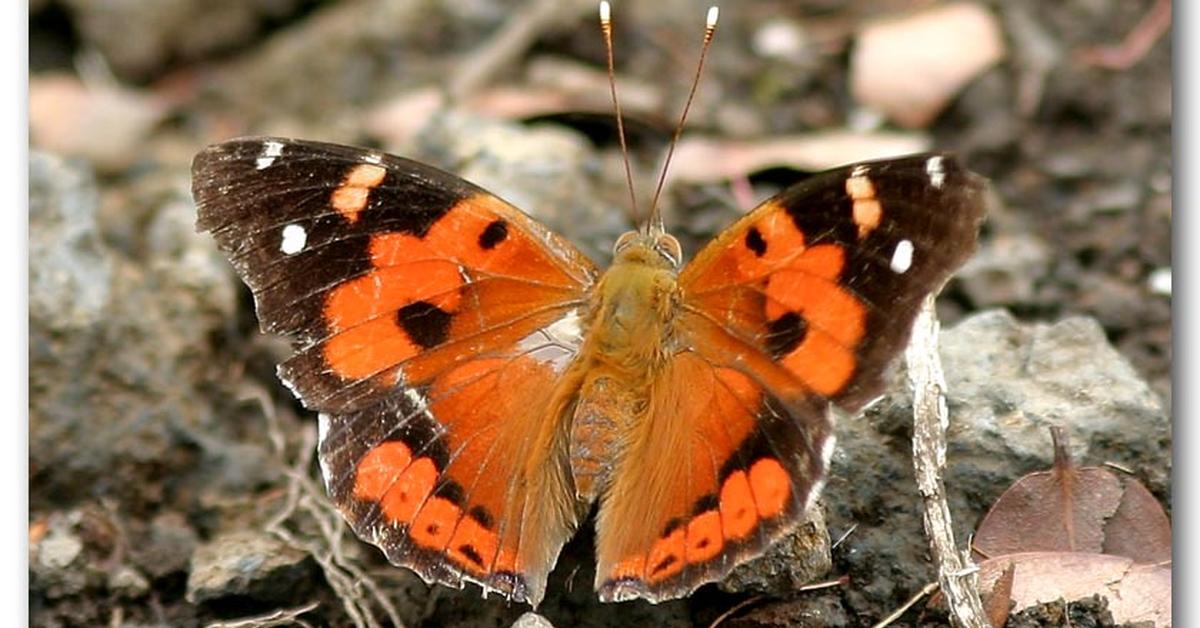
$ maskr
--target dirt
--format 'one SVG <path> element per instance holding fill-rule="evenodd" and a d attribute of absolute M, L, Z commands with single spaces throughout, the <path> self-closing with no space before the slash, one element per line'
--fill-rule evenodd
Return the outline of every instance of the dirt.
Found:
<path fill-rule="evenodd" d="M 257 616 L 261 626 L 295 617 L 316 625 L 355 625 L 369 616 L 381 624 L 509 626 L 528 609 L 467 591 L 431 589 L 351 537 L 323 497 L 312 455 L 315 423 L 273 376 L 287 344 L 258 334 L 250 296 L 206 237 L 193 233 L 188 163 L 204 145 L 237 135 L 274 134 L 381 147 L 469 173 L 485 187 L 529 184 L 501 195 L 528 197 L 528 208 L 601 260 L 628 219 L 628 199 L 603 83 L 604 51 L 590 2 L 538 16 L 537 3 L 404 1 L 256 2 L 221 20 L 222 3 L 176 1 L 177 15 L 122 15 L 140 4 L 54 0 L 30 5 L 31 76 L 66 74 L 92 90 L 128 89 L 163 115 L 151 126 L 120 123 L 121 107 L 106 107 L 100 119 L 57 111 L 34 124 L 32 150 L 41 150 L 37 125 L 123 133 L 121 155 L 55 134 L 54 154 L 35 155 L 31 165 L 30 604 L 32 625 L 197 625 Z M 1169 409 L 1171 401 L 1172 56 L 1169 31 L 1124 67 L 1098 66 L 1085 51 L 1121 42 L 1157 0 L 996 1 L 987 4 L 1004 32 L 1009 54 L 962 89 L 922 134 L 992 180 L 999 202 L 984 229 L 977 259 L 947 287 L 938 310 L 947 326 L 981 309 L 1003 307 L 1027 324 L 1088 315 Z M 721 20 L 685 135 L 750 141 L 852 126 L 907 132 L 855 108 L 850 77 L 855 31 L 869 20 L 930 6 L 930 2 L 762 1 L 722 6 Z M 855 579 L 782 599 L 703 588 L 687 601 L 600 605 L 592 592 L 589 531 L 569 545 L 542 610 L 555 625 L 752 625 L 864 625 L 885 617 L 917 591 L 910 585 L 886 587 L 886 573 L 862 592 Z M 689 0 L 661 0 L 654 3 L 616 3 L 617 72 L 630 97 L 629 129 L 639 193 L 648 198 L 652 176 L 694 72 L 704 12 Z M 746 193 L 758 200 L 804 173 L 772 166 L 734 180 L 668 186 L 664 209 L 689 253 L 737 214 Z M 448 85 L 487 59 L 477 51 L 512 19 L 536 24 L 531 38 L 463 92 L 463 101 L 504 87 L 524 95 L 516 114 L 504 114 L 496 99 L 475 101 L 466 119 L 416 113 L 382 119 L 381 109 L 430 86 Z M 482 130 L 506 115 L 515 126 L 511 151 L 535 150 L 540 133 L 570 134 L 570 158 L 552 180 L 511 165 L 526 156 L 479 160 Z M 272 547 L 287 544 L 264 565 L 233 562 L 229 575 L 213 571 L 240 547 Z M 532 97 L 566 89 L 568 78 L 588 87 L 548 106 Z M 136 24 L 145 41 L 112 36 L 120 24 Z M 863 520 L 886 521 L 888 512 L 859 512 Z M 836 558 L 830 580 L 852 565 Z M 242 544 L 222 554 L 230 533 Z M 925 573 L 928 563 L 894 568 Z M 1169 479 L 1156 496 L 1169 503 Z M 901 621 L 917 622 L 921 604 Z"/>

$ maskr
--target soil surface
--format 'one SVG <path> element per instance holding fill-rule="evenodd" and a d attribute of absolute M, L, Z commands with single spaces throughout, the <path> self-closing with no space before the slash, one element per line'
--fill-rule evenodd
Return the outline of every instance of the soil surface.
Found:
<path fill-rule="evenodd" d="M 290 353 L 286 341 L 259 333 L 252 299 L 207 235 L 195 234 L 189 165 L 202 147 L 233 136 L 270 134 L 374 147 L 437 164 L 498 193 L 568 236 L 601 264 L 631 217 L 604 71 L 605 54 L 592 3 L 396 0 L 113 3 L 102 0 L 44 0 L 30 3 L 31 114 L 30 437 L 30 604 L 32 625 L 190 626 L 257 618 L 250 625 L 537 625 L 547 619 L 555 625 L 869 625 L 900 607 L 933 576 L 918 529 L 903 531 L 918 550 L 891 573 L 864 573 L 849 535 L 821 580 L 842 582 L 811 591 L 730 593 L 708 585 L 683 602 L 600 605 L 592 592 L 591 530 L 584 528 L 552 576 L 542 619 L 524 606 L 425 584 L 355 539 L 328 504 L 313 457 L 317 423 L 274 377 L 274 366 Z M 872 23 L 937 6 L 925 1 L 756 1 L 724 5 L 683 140 L 712 139 L 723 152 L 710 164 L 682 149 L 661 203 L 688 256 L 725 224 L 834 153 L 830 132 L 851 132 L 863 158 L 888 150 L 889 142 L 957 151 L 971 168 L 992 180 L 996 198 L 976 256 L 945 289 L 938 311 L 947 328 L 981 310 L 1002 308 L 1029 325 L 1089 316 L 1165 408 L 1171 408 L 1172 59 L 1170 35 L 1153 31 L 1159 0 L 1007 0 L 981 3 L 1002 35 L 1003 56 L 951 92 L 930 123 L 911 129 L 861 105 L 854 84 L 856 46 Z M 653 178 L 687 93 L 700 47 L 704 8 L 689 0 L 615 5 L 616 67 L 641 205 L 653 194 Z M 916 492 L 910 477 L 856 477 L 835 460 L 834 491 Z M 1102 443 L 1104 455 L 1149 451 L 1128 464 L 1148 464 L 1170 449 L 1169 428 L 1149 443 Z M 879 531 L 890 515 L 880 507 L 850 513 L 829 507 L 833 540 L 860 518 Z M 773 140 L 781 153 L 729 175 L 704 173 L 733 161 L 735 143 L 755 154 Z M 862 425 L 903 457 L 909 432 L 881 419 Z M 1170 512 L 1170 468 L 1136 469 Z M 901 618 L 904 625 L 934 621 L 921 603 Z M 969 503 L 967 532 L 987 503 Z M 984 489 L 992 500 L 1017 476 Z"/>

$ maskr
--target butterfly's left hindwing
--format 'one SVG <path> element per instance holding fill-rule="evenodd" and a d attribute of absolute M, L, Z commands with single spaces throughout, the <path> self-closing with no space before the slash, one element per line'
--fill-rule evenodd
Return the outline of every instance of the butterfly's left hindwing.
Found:
<path fill-rule="evenodd" d="M 262 329 L 290 337 L 296 352 L 279 370 L 305 406 L 321 412 L 320 460 L 331 495 L 359 535 L 380 546 L 392 562 L 412 568 L 429 581 L 457 585 L 469 579 L 518 600 L 537 601 L 560 548 L 577 524 L 567 477 L 563 409 L 553 407 L 556 382 L 579 348 L 580 313 L 597 270 L 571 245 L 502 200 L 454 176 L 419 163 L 361 149 L 276 138 L 246 138 L 215 145 L 198 154 L 193 165 L 193 192 L 198 208 L 198 229 L 211 232 L 253 293 Z"/>

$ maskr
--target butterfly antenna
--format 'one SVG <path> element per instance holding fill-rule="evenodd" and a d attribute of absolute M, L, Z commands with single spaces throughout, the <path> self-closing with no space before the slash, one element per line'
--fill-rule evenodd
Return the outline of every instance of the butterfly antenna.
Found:
<path fill-rule="evenodd" d="M 618 97 L 615 77 L 614 54 L 612 38 L 611 10 L 608 1 L 601 0 L 599 7 L 599 14 L 601 27 L 606 47 L 608 75 L 612 100 L 615 113 L 618 135 L 631 202 L 631 211 L 636 222 L 639 214 L 637 204 L 628 149 L 624 129 L 623 116 Z"/>
<path fill-rule="evenodd" d="M 708 9 L 703 43 L 693 82 L 679 121 L 675 129 L 658 181 L 651 205 L 647 228 L 656 230 L 660 232 L 664 231 L 661 215 L 658 211 L 658 201 L 665 182 L 668 168 L 677 143 L 681 134 L 701 76 L 705 61 L 715 30 L 718 19 L 719 9 L 716 5 Z"/>

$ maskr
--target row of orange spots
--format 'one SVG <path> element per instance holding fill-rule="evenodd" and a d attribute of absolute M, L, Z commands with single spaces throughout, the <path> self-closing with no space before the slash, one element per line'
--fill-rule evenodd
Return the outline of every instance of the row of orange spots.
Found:
<path fill-rule="evenodd" d="M 447 553 L 450 558 L 466 570 L 478 574 L 488 574 L 500 571 L 517 572 L 516 560 L 511 552 L 498 548 L 499 541 L 496 534 L 470 515 L 465 515 L 459 505 L 442 497 L 431 496 L 438 478 L 438 472 L 431 458 L 421 457 L 413 461 L 411 449 L 401 441 L 391 441 L 382 444 L 368 452 L 358 464 L 353 494 L 356 499 L 377 502 L 384 517 L 393 524 L 408 524 L 411 540 L 424 549 Z"/>
<path fill-rule="evenodd" d="M 731 473 L 722 484 L 717 509 L 701 512 L 656 541 L 646 556 L 633 556 L 620 561 L 613 570 L 611 578 L 615 580 L 625 578 L 644 579 L 652 585 L 680 573 L 686 564 L 699 564 L 713 559 L 720 555 L 726 543 L 746 539 L 761 521 L 780 516 L 785 512 L 791 493 L 791 479 L 787 471 L 777 459 L 763 458 L 753 463 L 748 471 L 741 470 Z"/>
<path fill-rule="evenodd" d="M 359 213 L 365 209 L 368 202 L 370 190 L 382 183 L 387 171 L 383 167 L 374 164 L 360 164 L 351 169 L 343 180 L 341 185 L 333 191 L 330 200 L 331 206 L 352 223 L 358 221 Z"/>

